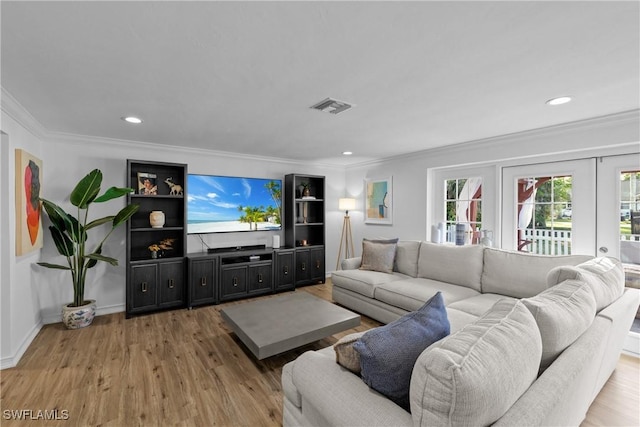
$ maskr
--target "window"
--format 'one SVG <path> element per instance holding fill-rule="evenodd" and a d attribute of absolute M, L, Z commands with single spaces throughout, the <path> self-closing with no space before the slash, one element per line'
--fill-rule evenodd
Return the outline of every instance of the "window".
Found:
<path fill-rule="evenodd" d="M 446 224 L 447 230 L 451 230 L 457 224 L 466 224 L 466 234 L 465 243 L 470 243 L 474 244 L 479 243 L 480 239 L 481 222 L 482 214 L 482 178 L 478 177 L 455 179 L 445 180 L 445 202 Z M 455 240 L 455 233 L 447 232 L 447 241 L 451 242 Z"/>
<path fill-rule="evenodd" d="M 519 178 L 517 185 L 518 198 L 517 217 L 517 247 L 519 251 L 550 255 L 565 255 L 571 253 L 572 205 L 572 176 L 546 176 L 540 177 Z"/>

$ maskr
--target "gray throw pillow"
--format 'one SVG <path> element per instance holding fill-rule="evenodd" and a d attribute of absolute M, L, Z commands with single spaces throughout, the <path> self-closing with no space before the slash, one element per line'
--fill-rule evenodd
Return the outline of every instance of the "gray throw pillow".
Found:
<path fill-rule="evenodd" d="M 336 354 L 336 362 L 353 373 L 360 374 L 361 369 L 360 364 L 360 357 L 353 347 L 354 343 L 366 332 L 358 332 L 347 335 L 336 342 L 333 347 Z"/>
<path fill-rule="evenodd" d="M 394 263 L 398 239 L 380 240 L 375 240 L 363 239 L 363 246 L 362 259 L 360 269 L 389 273 L 393 272 Z"/>
<path fill-rule="evenodd" d="M 352 346 L 360 354 L 361 377 L 368 386 L 384 395 L 406 410 L 410 412 L 409 397 L 409 391 L 413 367 L 417 359 L 424 350 L 433 343 L 450 334 L 450 326 L 441 292 L 438 292 L 419 309 L 406 315 L 395 321 L 367 332 Z"/>

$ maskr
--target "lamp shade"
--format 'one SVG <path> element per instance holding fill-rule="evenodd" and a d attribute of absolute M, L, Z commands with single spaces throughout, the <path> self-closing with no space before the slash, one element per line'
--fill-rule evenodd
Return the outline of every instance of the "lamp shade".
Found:
<path fill-rule="evenodd" d="M 339 204 L 338 209 L 341 210 L 347 211 L 355 209 L 355 205 L 356 201 L 354 198 L 340 198 L 339 200 Z"/>

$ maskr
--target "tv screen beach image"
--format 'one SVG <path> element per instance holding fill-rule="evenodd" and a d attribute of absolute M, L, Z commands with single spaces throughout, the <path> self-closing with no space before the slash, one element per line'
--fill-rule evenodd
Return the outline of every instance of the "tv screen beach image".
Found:
<path fill-rule="evenodd" d="M 246 231 L 275 230 L 281 229 L 281 180 L 189 174 L 187 187 L 188 191 L 187 198 L 188 202 L 187 231 L 191 234 Z"/>

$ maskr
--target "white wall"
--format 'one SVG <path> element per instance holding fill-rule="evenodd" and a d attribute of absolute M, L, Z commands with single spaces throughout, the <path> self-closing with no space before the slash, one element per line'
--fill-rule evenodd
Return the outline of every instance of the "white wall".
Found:
<path fill-rule="evenodd" d="M 496 169 L 493 192 L 497 195 L 493 209 L 497 216 L 500 211 L 500 173 L 502 167 L 523 164 L 640 152 L 640 113 L 635 111 L 527 132 L 435 149 L 402 157 L 350 167 L 346 173 L 346 185 L 347 193 L 358 200 L 356 210 L 350 212 L 356 252 L 361 253 L 360 239 L 380 237 L 420 240 L 430 239 L 430 226 L 442 220 L 433 216 L 434 209 L 432 197 L 434 182 L 433 177 L 435 172 L 444 168 L 470 168 L 479 166 Z M 364 195 L 364 179 L 380 177 L 393 176 L 393 226 L 365 224 L 363 215 Z M 499 218 L 493 218 L 492 222 L 499 225 Z"/>
<path fill-rule="evenodd" d="M 38 291 L 38 285 L 34 275 L 34 263 L 38 261 L 40 254 L 39 250 L 17 257 L 15 253 L 16 240 L 15 231 L 15 149 L 20 148 L 43 160 L 42 143 L 40 136 L 26 128 L 38 128 L 35 124 L 28 125 L 22 124 L 30 121 L 28 114 L 18 108 L 5 111 L 4 104 L 6 98 L 3 93 L 2 130 L 5 134 L 2 138 L 0 173 L 0 220 L 2 224 L 1 254 L 2 260 L 0 273 L 1 289 L 0 319 L 1 323 L 0 334 L 0 368 L 13 366 L 24 352 L 41 327 L 41 317 L 40 310 L 41 296 Z"/>

